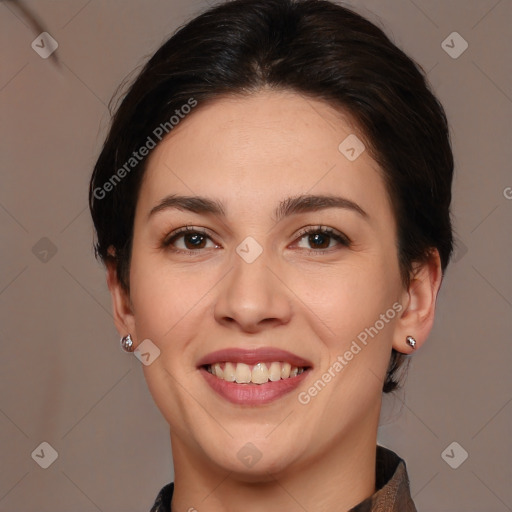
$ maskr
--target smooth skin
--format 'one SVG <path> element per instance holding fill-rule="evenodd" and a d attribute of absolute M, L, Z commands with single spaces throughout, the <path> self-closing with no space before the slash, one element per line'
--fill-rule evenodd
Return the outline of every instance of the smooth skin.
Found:
<path fill-rule="evenodd" d="M 434 250 L 428 263 L 417 265 L 409 287 L 403 287 L 398 266 L 396 223 L 380 169 L 367 150 L 351 162 L 337 148 L 350 133 L 364 138 L 352 120 L 326 103 L 291 92 L 264 89 L 250 95 L 223 98 L 197 107 L 151 153 L 136 207 L 129 294 L 122 291 L 113 264 L 108 267 L 107 278 L 113 301 L 115 322 L 120 335 L 131 333 L 136 345 L 148 338 L 162 351 L 158 358 L 143 370 L 150 392 L 169 425 L 176 476 L 172 512 L 192 509 L 231 512 L 348 510 L 375 492 L 375 450 L 383 384 L 392 347 L 407 354 L 413 350 L 405 343 L 406 335 L 414 336 L 420 348 L 433 326 L 436 297 L 442 278 L 438 253 Z M 300 388 L 269 404 L 256 406 L 235 405 L 214 393 L 197 367 L 199 359 L 212 351 L 233 347 L 254 348 L 270 346 L 288 350 L 312 362 L 312 369 Z M 397 302 L 404 308 L 306 405 L 299 403 L 298 394 L 308 390 L 361 333 Z M 348 207 L 332 207 L 292 213 L 276 221 L 275 210 L 283 200 L 302 195 L 339 196 L 356 204 L 365 214 Z M 149 213 L 169 195 L 202 196 L 222 204 L 224 215 L 168 207 Z M 235 250 L 250 235 L 264 250 L 254 262 L 248 264 Z M 261 459 L 249 468 L 236 455 L 249 442 L 261 453 Z M 304 235 L 304 229 L 328 228 L 342 235 L 341 242 L 330 234 Z M 199 230 L 172 237 L 175 231 L 186 226 Z"/>

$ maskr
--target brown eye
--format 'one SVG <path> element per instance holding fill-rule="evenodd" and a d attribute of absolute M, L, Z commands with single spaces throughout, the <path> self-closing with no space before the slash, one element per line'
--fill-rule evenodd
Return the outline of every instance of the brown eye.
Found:
<path fill-rule="evenodd" d="M 187 252 L 198 251 L 206 248 L 215 248 L 219 246 L 214 243 L 206 232 L 190 227 L 184 227 L 172 233 L 162 242 L 162 247 L 169 248 L 178 252 Z M 208 247 L 208 241 L 212 244 Z"/>
<path fill-rule="evenodd" d="M 328 250 L 339 245 L 347 247 L 351 246 L 351 241 L 344 235 L 329 228 L 316 227 L 318 228 L 308 228 L 300 233 L 298 243 L 297 241 L 297 246 L 309 250 L 321 252 L 325 250 Z"/>
<path fill-rule="evenodd" d="M 312 248 L 323 249 L 328 248 L 332 239 L 332 237 L 323 233 L 317 233 L 308 235 L 308 242 Z"/>
<path fill-rule="evenodd" d="M 206 240 L 206 238 L 204 235 L 197 233 L 189 234 L 182 235 L 183 240 L 185 245 L 187 249 L 196 249 L 203 248 Z"/>

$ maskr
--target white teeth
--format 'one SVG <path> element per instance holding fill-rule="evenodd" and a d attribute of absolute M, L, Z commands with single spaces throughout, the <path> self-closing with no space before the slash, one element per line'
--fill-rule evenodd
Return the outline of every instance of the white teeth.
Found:
<path fill-rule="evenodd" d="M 223 377 L 219 377 L 229 382 L 234 382 L 235 380 L 235 366 L 231 363 L 226 361 L 223 372 Z"/>
<path fill-rule="evenodd" d="M 269 373 L 267 367 L 265 363 L 258 363 L 253 367 L 251 377 L 251 382 L 258 384 L 262 384 L 268 382 Z"/>
<path fill-rule="evenodd" d="M 270 381 L 274 382 L 283 379 L 293 378 L 303 373 L 306 368 L 293 366 L 289 363 L 283 362 L 275 362 L 267 363 L 261 362 L 251 366 L 244 363 L 237 363 L 227 362 L 225 363 L 216 363 L 207 367 L 208 372 L 220 379 L 230 382 L 235 382 L 239 384 L 246 384 L 250 383 L 259 384 L 264 384 Z"/>
<path fill-rule="evenodd" d="M 280 363 L 276 362 L 272 362 L 269 369 L 269 380 L 272 381 L 277 381 L 281 379 L 281 367 Z"/>
<path fill-rule="evenodd" d="M 213 374 L 220 378 L 223 378 L 224 374 L 223 370 L 221 367 L 220 363 L 215 363 L 213 366 Z"/>
<path fill-rule="evenodd" d="M 235 379 L 237 383 L 247 383 L 251 382 L 251 371 L 250 367 L 246 364 L 242 363 L 238 363 L 236 367 Z"/>

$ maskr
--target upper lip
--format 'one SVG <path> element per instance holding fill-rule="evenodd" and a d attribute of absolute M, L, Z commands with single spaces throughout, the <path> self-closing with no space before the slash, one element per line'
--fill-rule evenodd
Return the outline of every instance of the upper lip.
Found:
<path fill-rule="evenodd" d="M 271 347 L 263 347 L 255 349 L 229 348 L 220 350 L 207 354 L 198 361 L 198 367 L 215 364 L 221 362 L 237 362 L 253 365 L 262 362 L 267 362 L 280 361 L 287 362 L 296 367 L 312 367 L 311 362 L 297 355 L 287 351 Z"/>

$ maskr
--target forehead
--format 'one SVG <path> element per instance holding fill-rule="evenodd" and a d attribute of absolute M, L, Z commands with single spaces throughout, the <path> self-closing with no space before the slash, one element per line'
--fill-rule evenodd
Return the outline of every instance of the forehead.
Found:
<path fill-rule="evenodd" d="M 352 134 L 363 137 L 352 118 L 346 113 L 336 110 L 327 103 L 288 91 L 275 91 L 263 90 L 256 93 L 218 98 L 203 105 L 199 105 L 175 127 L 166 140 L 167 144 L 161 144 L 153 154 L 161 154 L 164 145 L 168 148 L 179 145 L 184 140 L 189 147 L 202 145 L 203 153 L 216 153 L 219 159 L 242 159 L 246 154 L 253 158 L 257 155 L 261 164 L 268 155 L 272 161 L 302 159 L 307 153 L 316 158 L 323 153 L 327 156 L 337 150 L 340 139 Z M 194 148 L 189 150 L 196 158 L 200 158 L 202 154 L 195 154 Z M 279 151 L 282 144 L 286 145 L 287 152 Z M 225 154 L 224 149 L 237 150 Z M 187 153 L 187 147 L 182 147 L 183 154 Z"/>
<path fill-rule="evenodd" d="M 295 194 L 340 192 L 352 199 L 364 200 L 365 195 L 385 201 L 387 196 L 379 167 L 364 148 L 362 134 L 351 117 L 324 102 L 286 91 L 263 91 L 246 96 L 228 97 L 217 99 L 205 105 L 199 105 L 154 149 L 149 158 L 140 196 L 140 200 L 145 208 L 169 192 L 208 195 L 241 205 L 247 205 L 256 198 L 260 201 L 273 198 L 273 202 L 282 197 Z"/>

